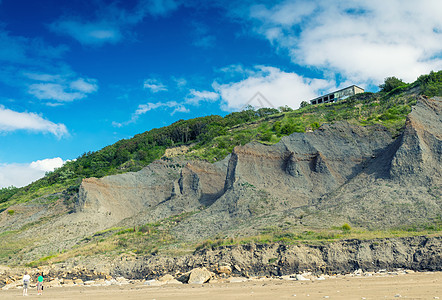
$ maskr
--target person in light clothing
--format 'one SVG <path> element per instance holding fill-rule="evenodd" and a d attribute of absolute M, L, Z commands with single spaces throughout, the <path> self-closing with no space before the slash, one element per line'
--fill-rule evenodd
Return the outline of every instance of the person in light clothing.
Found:
<path fill-rule="evenodd" d="M 27 290 L 28 290 L 30 279 L 30 274 L 29 276 L 27 271 L 26 271 L 24 276 L 23 277 L 23 296 L 28 296 Z"/>

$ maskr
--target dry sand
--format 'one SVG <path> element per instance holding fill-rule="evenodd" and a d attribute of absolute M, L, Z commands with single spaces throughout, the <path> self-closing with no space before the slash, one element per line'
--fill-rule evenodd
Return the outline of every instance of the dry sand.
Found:
<path fill-rule="evenodd" d="M 169 299 L 207 299 L 211 300 L 224 299 L 442 299 L 442 272 L 430 272 L 426 273 L 417 273 L 402 275 L 388 275 L 367 277 L 363 276 L 357 277 L 341 276 L 320 281 L 294 281 L 275 279 L 256 280 L 239 283 L 209 283 L 202 285 L 168 285 L 152 287 L 141 284 L 132 284 L 120 286 L 98 287 L 81 286 L 77 287 L 62 287 L 46 289 L 43 296 L 36 296 L 36 289 L 30 289 L 28 298 L 53 299 L 90 299 L 97 300 L 104 299 L 108 300 L 117 299 L 154 299 L 158 300 Z M 0 300 L 21 298 L 22 289 L 0 291 Z"/>

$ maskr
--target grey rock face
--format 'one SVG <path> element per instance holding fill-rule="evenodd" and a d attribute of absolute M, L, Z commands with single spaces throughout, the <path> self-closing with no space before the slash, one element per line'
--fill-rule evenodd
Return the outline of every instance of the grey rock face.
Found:
<path fill-rule="evenodd" d="M 144 222 L 158 219 L 203 207 L 205 209 L 179 225 L 174 232 L 181 237 L 195 239 L 234 228 L 252 227 L 258 217 L 271 214 L 275 216 L 271 223 L 285 215 L 294 216 L 309 208 L 302 224 L 317 226 L 328 226 L 344 220 L 353 224 L 375 227 L 380 226 L 388 227 L 422 222 L 441 212 L 441 204 L 436 195 L 427 191 L 429 187 L 441 186 L 442 129 L 441 122 L 441 100 L 421 98 L 408 117 L 405 132 L 394 141 L 386 129 L 380 125 L 364 127 L 355 126 L 345 122 L 324 125 L 314 132 L 298 133 L 282 138 L 280 142 L 271 146 L 254 143 L 236 147 L 227 162 L 212 164 L 201 162 L 155 162 L 140 172 L 111 176 L 100 179 L 86 179 L 81 186 L 78 211 L 97 214 L 107 226 L 123 221 L 128 224 Z"/>

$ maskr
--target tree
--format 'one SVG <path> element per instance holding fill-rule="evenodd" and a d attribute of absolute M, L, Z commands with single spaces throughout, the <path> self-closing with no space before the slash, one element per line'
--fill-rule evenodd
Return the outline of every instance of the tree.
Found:
<path fill-rule="evenodd" d="M 305 101 L 302 101 L 300 105 L 300 108 L 303 108 L 309 105 L 309 103 Z"/>
<path fill-rule="evenodd" d="M 293 111 L 293 109 L 286 105 L 285 106 L 281 106 L 278 108 L 280 112 L 289 112 Z"/>
<path fill-rule="evenodd" d="M 386 77 L 383 84 L 379 85 L 379 89 L 380 88 L 382 92 L 389 92 L 394 89 L 401 86 L 405 85 L 406 83 L 402 81 L 402 80 L 395 77 Z"/>

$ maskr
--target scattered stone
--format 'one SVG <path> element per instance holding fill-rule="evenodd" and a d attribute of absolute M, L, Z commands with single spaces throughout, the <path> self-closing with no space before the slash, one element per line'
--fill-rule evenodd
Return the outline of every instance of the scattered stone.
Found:
<path fill-rule="evenodd" d="M 227 280 L 231 283 L 238 283 L 248 281 L 248 279 L 244 277 L 231 277 Z"/>
<path fill-rule="evenodd" d="M 95 284 L 95 280 L 87 280 L 89 281 L 85 281 L 84 284 L 85 285 L 94 285 Z"/>
<path fill-rule="evenodd" d="M 403 297 L 399 294 L 396 294 L 394 297 L 398 298 Z"/>
<path fill-rule="evenodd" d="M 219 274 L 223 274 L 230 275 L 232 272 L 232 270 L 230 266 L 224 265 L 223 266 L 219 266 L 216 270 L 217 273 Z"/>
<path fill-rule="evenodd" d="M 160 282 L 154 279 L 150 280 L 146 280 L 144 283 L 144 285 L 151 286 L 160 286 L 165 284 L 164 282 Z"/>
<path fill-rule="evenodd" d="M 64 287 L 65 286 L 74 286 L 74 281 L 70 279 L 64 279 L 62 283 Z"/>
<path fill-rule="evenodd" d="M 179 285 L 183 284 L 183 283 L 175 279 L 174 279 L 167 281 L 166 284 L 179 284 Z"/>
<path fill-rule="evenodd" d="M 296 276 L 296 280 L 301 281 L 306 281 L 311 280 L 306 278 L 302 275 L 298 274 Z"/>
<path fill-rule="evenodd" d="M 61 285 L 60 280 L 57 278 L 54 279 L 45 284 L 46 286 L 51 287 L 60 287 Z"/>
<path fill-rule="evenodd" d="M 172 276 L 173 275 L 167 274 L 163 276 L 158 279 L 158 281 L 162 282 L 166 282 L 171 281 L 176 279 Z"/>

